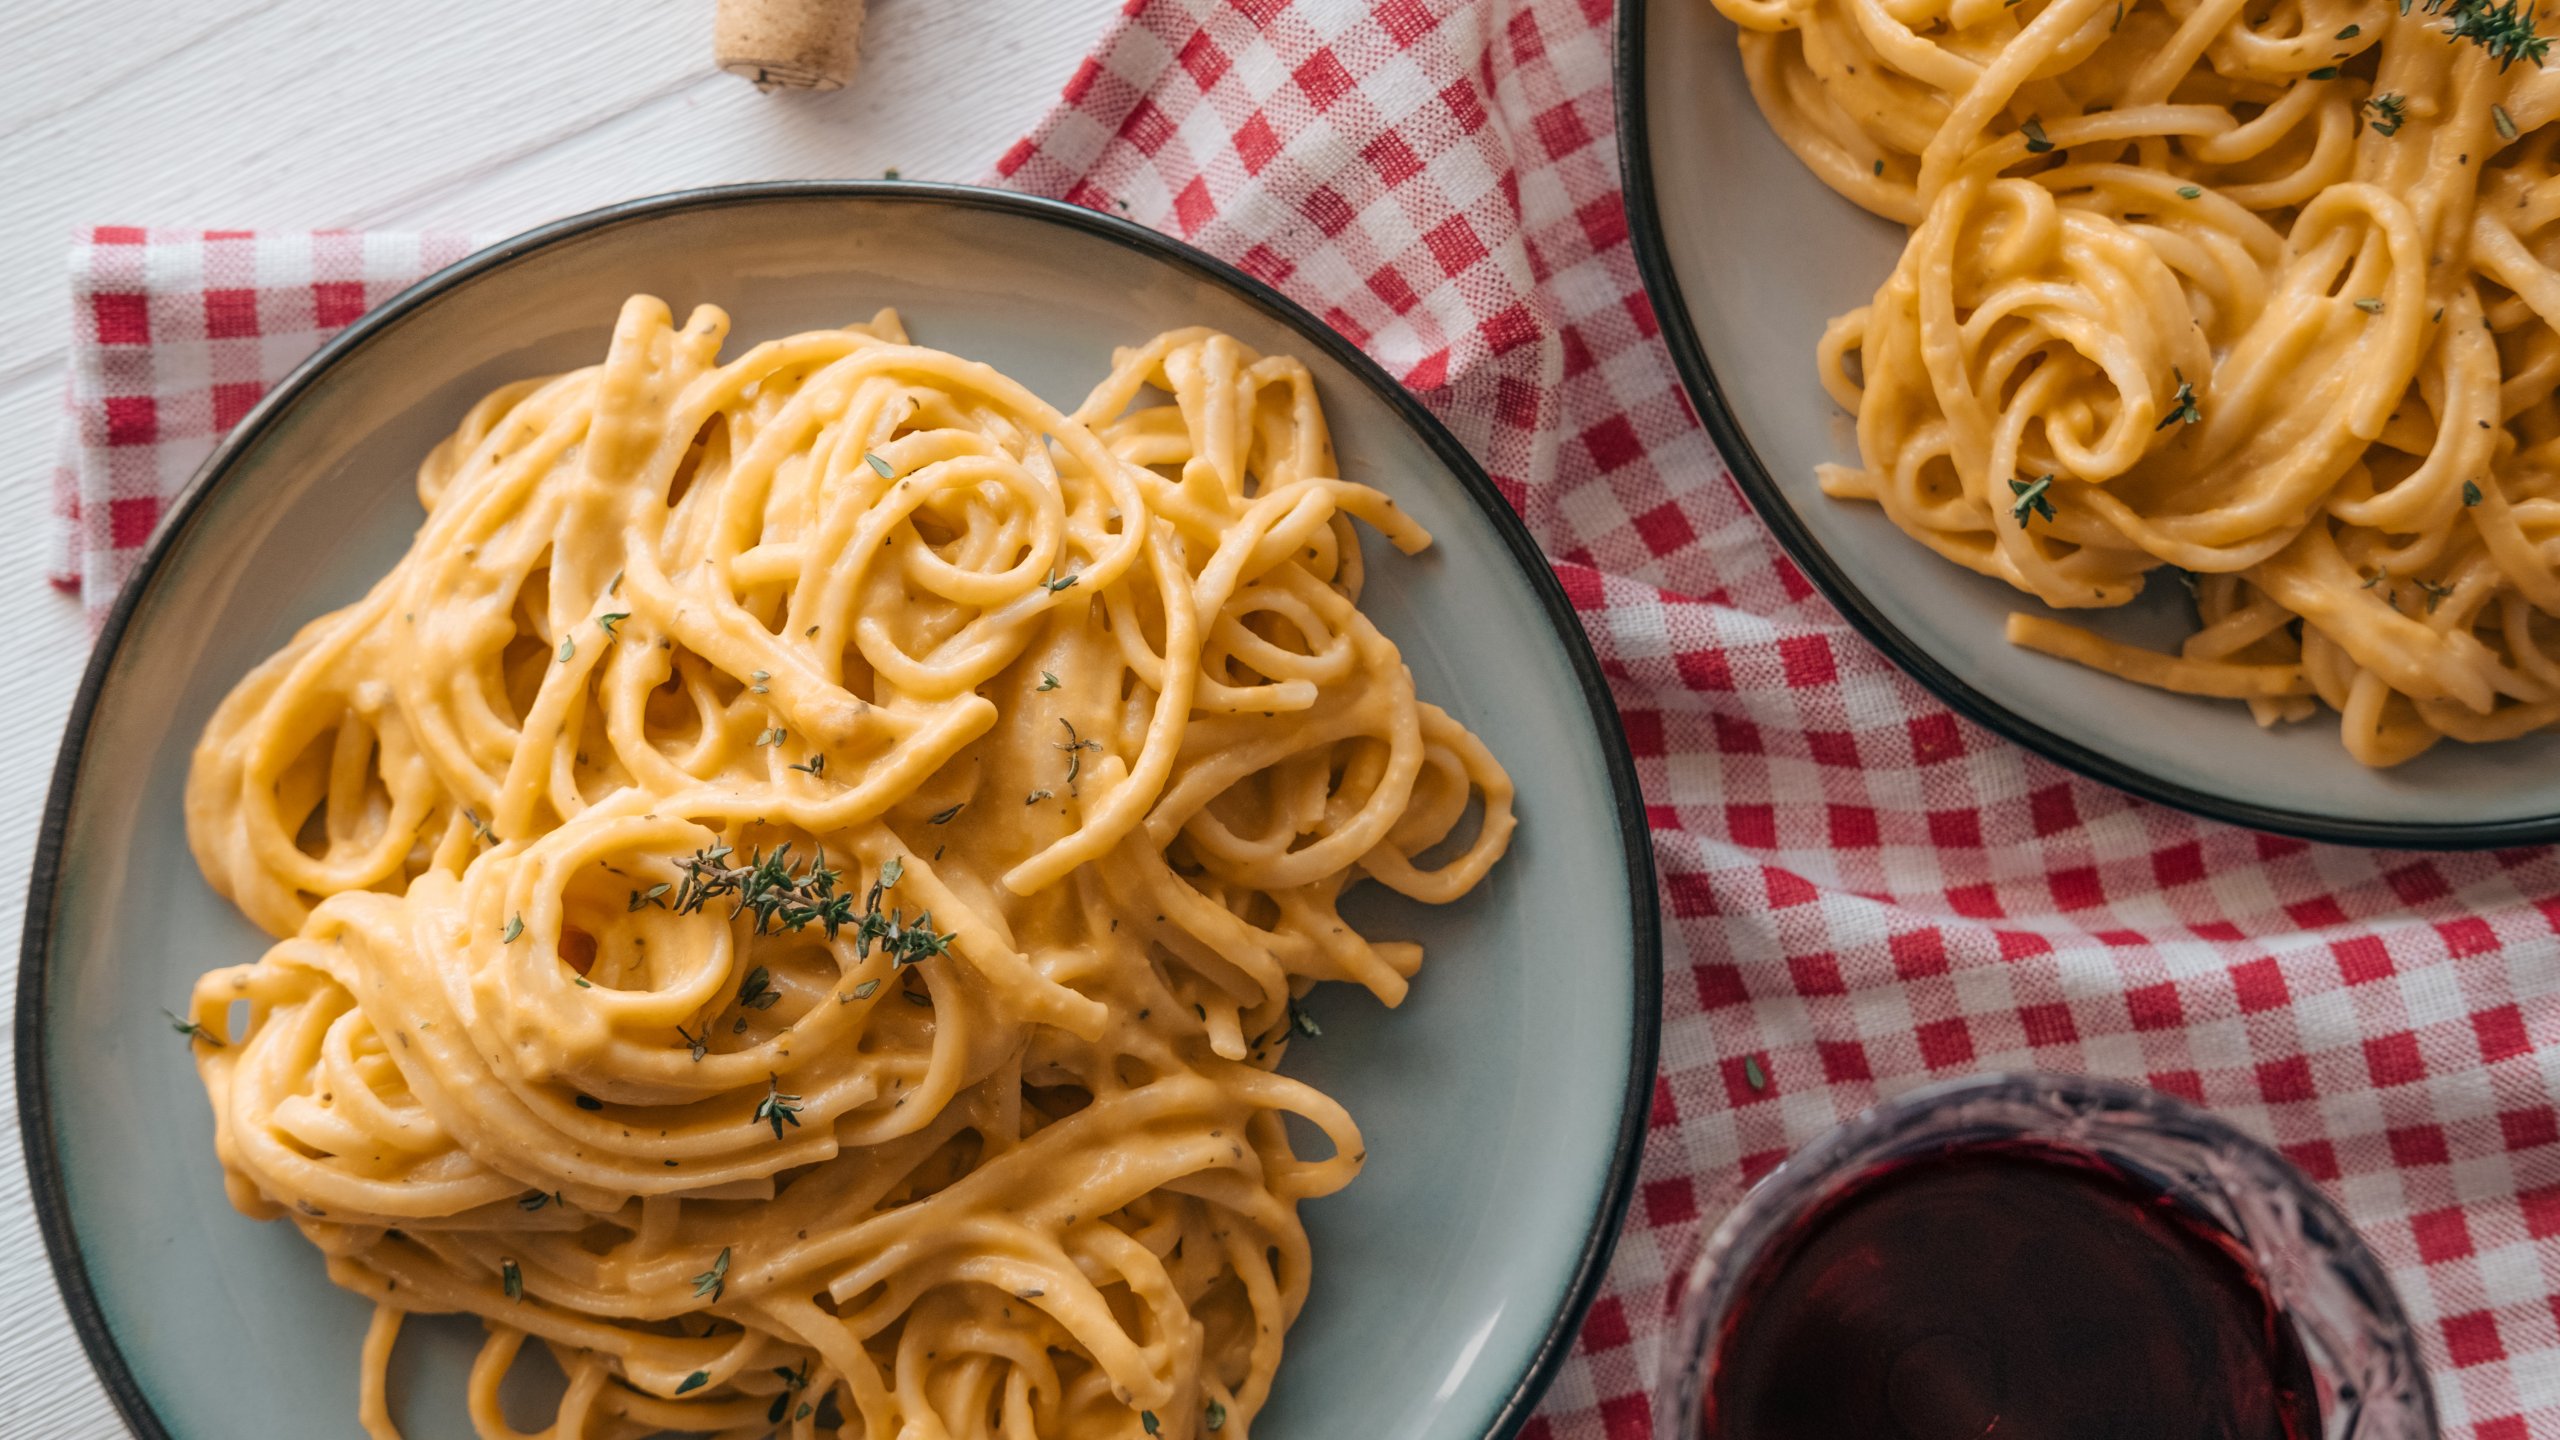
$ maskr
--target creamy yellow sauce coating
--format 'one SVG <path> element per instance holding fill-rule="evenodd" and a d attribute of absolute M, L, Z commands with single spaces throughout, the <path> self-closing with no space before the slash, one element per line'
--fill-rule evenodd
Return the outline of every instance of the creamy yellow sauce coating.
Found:
<path fill-rule="evenodd" d="M 2124 605 L 2165 565 L 2192 573 L 2199 627 L 2174 657 L 2138 651 L 2050 617 L 2019 617 L 2015 642 L 2171 690 L 2246 699 L 2262 725 L 2335 709 L 2349 753 L 2373 766 L 2411 759 L 2441 739 L 2498 741 L 2560 722 L 2560 278 L 2559 75 L 2541 69 L 2530 14 L 2501 16 L 2478 0 L 2020 0 L 1713 0 L 1735 22 L 1753 92 L 1777 132 L 1832 189 L 1912 230 L 1903 258 L 1869 304 L 1834 320 L 1818 346 L 1825 385 L 1856 416 L 1861 466 L 1824 469 L 1829 494 L 1877 502 L 1898 525 L 1945 557 L 2063 609 Z"/>
<path fill-rule="evenodd" d="M 530 1337 L 568 1377 L 550 1440 L 700 1431 L 735 1437 L 1249 1436 L 1309 1282 L 1298 1202 L 1349 1183 L 1365 1158 L 1358 1129 L 1336 1102 L 1274 1071 L 1315 981 L 1346 980 L 1400 1003 L 1421 948 L 1357 934 L 1335 905 L 1363 877 L 1425 902 L 1454 900 L 1486 875 L 1513 833 L 1510 780 L 1480 741 L 1417 694 L 1395 646 L 1362 616 L 1355 516 L 1410 554 L 1430 539 L 1382 490 L 1341 479 L 1307 369 L 1200 329 L 1127 350 L 1073 415 L 983 365 L 908 343 L 895 315 L 763 344 L 722 365 L 725 315 L 632 299 L 602 365 L 490 394 L 420 470 L 426 519 L 406 557 L 363 600 L 311 623 L 229 695 L 197 747 L 186 800 L 190 841 L 207 879 L 280 940 L 261 960 L 204 975 L 189 1013 L 231 1199 L 250 1216 L 290 1218 L 376 1313 L 364 1350 L 363 1426 L 394 1440 L 388 1360 L 405 1313 L 472 1313 L 488 1328 L 468 1399 L 483 1440 L 512 1438 L 497 1389 Z M 1294 1113 L 1325 1135 L 1328 1159 L 1296 1156 L 1282 1125 Z"/>

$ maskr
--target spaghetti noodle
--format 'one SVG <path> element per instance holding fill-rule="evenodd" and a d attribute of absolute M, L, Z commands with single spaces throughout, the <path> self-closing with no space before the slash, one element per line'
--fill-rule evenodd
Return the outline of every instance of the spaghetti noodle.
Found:
<path fill-rule="evenodd" d="M 377 1316 L 364 1348 L 363 1425 L 393 1440 L 387 1363 L 404 1314 L 471 1313 L 487 1326 L 467 1398 L 480 1436 L 509 1440 L 498 1389 L 529 1338 L 566 1374 L 551 1440 L 697 1431 L 727 1436 L 1249 1436 L 1309 1280 L 1298 1202 L 1347 1184 L 1365 1158 L 1358 1129 L 1335 1101 L 1275 1072 L 1313 982 L 1344 979 L 1399 1003 L 1421 950 L 1356 934 L 1335 907 L 1363 876 L 1426 903 L 1465 894 L 1502 855 L 1514 826 L 1508 777 L 1472 734 L 1417 695 L 1395 646 L 1361 615 L 1356 516 L 1410 554 L 1430 537 L 1383 492 L 1339 478 L 1308 370 L 1199 329 L 1126 350 L 1079 410 L 1064 415 L 991 368 L 908 343 L 895 317 L 773 341 L 719 364 L 725 316 L 628 303 L 602 365 L 490 394 L 420 470 L 427 517 L 406 557 L 359 602 L 314 621 L 237 686 L 200 741 L 187 794 L 189 833 L 205 875 L 279 941 L 261 960 L 203 976 L 188 1014 L 231 1199 L 250 1216 L 290 1218 Z M 1333 1154 L 1301 1159 L 1283 1129 L 1294 1114 L 1321 1130 Z"/>

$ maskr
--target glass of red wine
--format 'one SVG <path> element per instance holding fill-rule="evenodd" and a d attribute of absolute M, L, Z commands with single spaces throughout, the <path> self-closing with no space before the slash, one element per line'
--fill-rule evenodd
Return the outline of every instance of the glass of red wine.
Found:
<path fill-rule="evenodd" d="M 1659 1440 L 2436 1440 L 2438 1419 L 2416 1341 L 2385 1273 L 2333 1204 L 2278 1154 L 2197 1108 L 2145 1088 L 2097 1078 L 1996 1073 L 1932 1086 L 1889 1101 L 1799 1151 L 1757 1185 L 1711 1236 L 1684 1287 L 1674 1358 L 1656 1413 Z"/>

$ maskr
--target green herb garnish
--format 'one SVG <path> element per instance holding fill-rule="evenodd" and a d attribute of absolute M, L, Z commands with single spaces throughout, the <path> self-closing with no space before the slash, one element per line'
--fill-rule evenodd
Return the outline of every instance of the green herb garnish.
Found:
<path fill-rule="evenodd" d="M 2483 0 L 2453 0 L 2448 38 L 2456 42 L 2468 40 L 2480 46 L 2490 57 L 2498 61 L 2502 73 L 2517 59 L 2528 59 L 2539 69 L 2544 63 L 2552 41 L 2535 33 L 2535 10 L 2527 8 L 2520 11 L 2516 0 L 2494 6 Z M 2429 0 L 2428 11 L 2433 14 L 2443 8 L 2444 0 Z"/>
<path fill-rule="evenodd" d="M 695 1298 L 706 1298 L 716 1304 L 725 1293 L 725 1280 L 731 1264 L 731 1249 L 725 1246 L 710 1268 L 690 1278 Z"/>
<path fill-rule="evenodd" d="M 1041 683 L 1035 688 L 1039 692 L 1048 692 L 1059 688 L 1060 682 L 1054 673 L 1043 670 L 1041 674 L 1042 678 Z"/>
<path fill-rule="evenodd" d="M 2366 297 L 2353 301 L 2355 307 L 2370 314 L 2381 314 L 2384 309 L 2384 303 L 2380 298 Z"/>
<path fill-rule="evenodd" d="M 1053 593 L 1060 592 L 1077 584 L 1081 576 L 1072 573 L 1062 577 L 1058 576 L 1055 567 L 1052 566 L 1046 579 L 1042 583 L 1042 587 Z"/>
<path fill-rule="evenodd" d="M 2176 192 L 2180 198 L 2192 200 L 2200 197 L 2202 193 L 2201 188 L 2193 185 L 2180 186 Z"/>
<path fill-rule="evenodd" d="M 514 915 L 502 932 L 501 939 L 503 944 L 511 944 L 521 936 L 524 930 L 524 923 L 520 914 Z"/>
<path fill-rule="evenodd" d="M 1748 1055 L 1744 1057 L 1743 1072 L 1746 1083 L 1753 1092 L 1764 1092 L 1768 1087 L 1768 1078 L 1756 1055 Z"/>
<path fill-rule="evenodd" d="M 2482 501 L 2483 494 L 2476 481 L 2466 481 L 2462 488 L 2463 502 L 2466 508 L 2476 506 Z"/>
<path fill-rule="evenodd" d="M 502 1290 L 510 1301 L 521 1301 L 523 1293 L 522 1275 L 517 1262 L 511 1258 L 502 1258 L 501 1265 Z"/>
<path fill-rule="evenodd" d="M 896 473 L 894 467 L 884 458 L 873 452 L 865 451 L 864 459 L 875 472 L 884 479 L 894 478 Z"/>
<path fill-rule="evenodd" d="M 2044 154 L 2056 148 L 2047 136 L 2039 118 L 2031 117 L 2021 126 L 2021 131 L 2026 138 L 2025 148 L 2029 154 Z"/>
<path fill-rule="evenodd" d="M 1104 747 L 1099 740 L 1081 738 L 1070 721 L 1061 716 L 1059 722 L 1065 728 L 1069 738 L 1068 742 L 1058 743 L 1054 746 L 1068 754 L 1066 778 L 1072 792 L 1080 774 L 1081 756 L 1085 750 L 1101 751 Z"/>
<path fill-rule="evenodd" d="M 768 1411 L 768 1423 L 779 1424 L 790 1405 L 792 1395 L 805 1388 L 808 1382 L 809 1361 L 804 1359 L 799 1367 L 775 1366 L 770 1369 L 785 1383 L 785 1390 L 778 1395 Z M 799 1408 L 798 1418 L 805 1418 L 810 1408 L 804 1401 Z"/>
<path fill-rule="evenodd" d="M 598 617 L 598 627 L 608 639 L 616 638 L 616 627 L 619 622 L 629 618 L 629 612 L 611 612 Z"/>
<path fill-rule="evenodd" d="M 930 816 L 929 823 L 936 825 L 947 824 L 965 809 L 966 801 L 951 806 Z"/>
<path fill-rule="evenodd" d="M 2050 522 L 2056 518 L 2056 511 L 2047 494 L 2055 476 L 2048 473 L 2031 482 L 2012 478 L 2008 483 L 2015 500 L 2009 511 L 2013 519 L 2023 530 L 2027 525 L 2031 514 L 2040 515 Z"/>
<path fill-rule="evenodd" d="M 839 873 L 827 867 L 821 857 L 796 870 L 790 865 L 790 845 L 785 843 L 769 856 L 757 854 L 741 867 L 724 864 L 734 851 L 724 844 L 707 848 L 680 862 L 685 874 L 672 908 L 679 914 L 697 913 L 709 899 L 728 894 L 736 899 L 731 915 L 754 914 L 756 934 L 797 930 L 813 922 L 823 924 L 831 941 L 840 927 L 853 921 L 852 898 L 836 889 Z"/>
<path fill-rule="evenodd" d="M 770 1123 L 776 1141 L 782 1138 L 785 1121 L 795 1128 L 800 1126 L 799 1112 L 802 1096 L 778 1092 L 778 1077 L 769 1077 L 769 1094 L 758 1104 L 750 1123 Z"/>
<path fill-rule="evenodd" d="M 2363 107 L 2370 117 L 2370 124 L 2376 133 L 2387 138 L 2395 134 L 2405 122 L 2405 97 L 2397 93 L 2386 93 L 2367 99 Z"/>
<path fill-rule="evenodd" d="M 192 1041 L 200 1041 L 216 1048 L 222 1048 L 224 1043 L 205 1027 L 164 1008 L 163 1012 L 175 1032 L 188 1037 Z"/>
<path fill-rule="evenodd" d="M 1205 1428 L 1211 1432 L 1221 1431 L 1227 1417 L 1225 1406 L 1213 1399 L 1207 1403 L 1205 1415 Z"/>
<path fill-rule="evenodd" d="M 574 637 L 564 635 L 557 652 L 557 658 L 559 662 L 564 664 L 570 661 L 576 653 L 576 649 Z"/>
<path fill-rule="evenodd" d="M 687 1376 L 676 1389 L 675 1394 L 682 1395 L 704 1386 L 708 1381 L 707 1372 L 698 1370 Z"/>
<path fill-rule="evenodd" d="M 2200 422 L 2201 416 L 2192 384 L 2184 381 L 2182 370 L 2173 368 L 2173 375 L 2179 382 L 2172 399 L 2172 408 L 2155 426 L 2155 431 L 2164 430 L 2177 423 L 2195 424 Z"/>
<path fill-rule="evenodd" d="M 2512 140 L 2518 137 L 2518 130 L 2514 122 L 2502 105 L 2492 104 L 2491 111 L 2494 127 L 2502 139 Z"/>

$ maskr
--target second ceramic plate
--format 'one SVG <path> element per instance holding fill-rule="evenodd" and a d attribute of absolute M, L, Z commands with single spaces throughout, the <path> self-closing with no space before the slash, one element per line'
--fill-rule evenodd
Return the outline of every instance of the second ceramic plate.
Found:
<path fill-rule="evenodd" d="M 1853 425 L 1820 388 L 1812 355 L 1826 320 L 1868 301 L 1903 249 L 1901 228 L 1865 213 L 1818 182 L 1764 123 L 1746 83 L 1732 27 L 1707 0 L 1622 0 L 1618 36 L 1620 134 L 1634 244 L 1667 341 L 1698 410 L 1757 511 L 1828 597 L 1898 663 L 1970 717 L 2086 774 L 2171 805 L 2265 829 L 2362 844 L 2481 847 L 2560 838 L 2560 734 L 2483 746 L 2446 744 L 2394 770 L 2368 770 L 2343 752 L 2331 718 L 2262 731 L 2242 705 L 2153 691 L 2006 644 L 2005 615 L 2036 604 L 2002 584 L 1957 568 L 1903 535 L 1877 507 L 1825 498 L 1812 478 L 1818 462 L 1856 460 Z M 2138 605 L 2070 618 L 2131 642 L 2168 650 L 2193 627 L 2192 611 L 2180 586 L 2154 583 Z"/>

